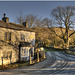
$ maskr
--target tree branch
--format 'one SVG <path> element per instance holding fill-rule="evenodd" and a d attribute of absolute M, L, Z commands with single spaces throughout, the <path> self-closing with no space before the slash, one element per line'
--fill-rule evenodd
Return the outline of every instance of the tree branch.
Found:
<path fill-rule="evenodd" d="M 72 36 L 75 32 L 75 31 L 73 32 L 69 35 L 69 37 Z"/>
<path fill-rule="evenodd" d="M 50 30 L 55 33 L 55 35 L 62 39 L 64 38 L 60 36 L 51 28 Z"/>

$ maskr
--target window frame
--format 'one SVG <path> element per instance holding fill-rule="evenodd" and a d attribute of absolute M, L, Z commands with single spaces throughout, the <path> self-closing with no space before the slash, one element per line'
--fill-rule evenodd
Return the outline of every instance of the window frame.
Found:
<path fill-rule="evenodd" d="M 6 59 L 10 59 L 10 56 L 12 59 L 12 51 L 3 51 L 3 58 Z"/>
<path fill-rule="evenodd" d="M 25 35 L 21 33 L 20 35 L 21 37 L 21 41 L 25 41 Z"/>
<path fill-rule="evenodd" d="M 5 35 L 4 40 L 7 41 L 11 41 L 11 32 L 5 32 Z"/>

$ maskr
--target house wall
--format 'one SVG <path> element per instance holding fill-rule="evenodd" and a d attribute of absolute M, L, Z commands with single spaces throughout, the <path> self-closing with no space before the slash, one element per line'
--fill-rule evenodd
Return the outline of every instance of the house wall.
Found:
<path fill-rule="evenodd" d="M 15 47 L 13 46 L 18 45 L 19 45 L 19 42 L 25 42 L 23 41 L 28 42 L 29 42 L 33 44 L 34 46 L 35 44 L 35 33 L 33 32 L 26 31 L 20 30 L 22 31 L 10 29 L 4 28 L 0 28 L 0 66 L 2 63 L 2 59 L 1 59 L 3 56 L 3 52 L 7 51 L 6 52 L 12 51 L 12 57 L 11 61 L 12 63 L 17 61 L 18 59 L 18 57 L 19 49 L 15 49 Z M 11 41 L 10 42 L 5 40 L 5 33 L 7 32 L 11 32 Z M 10 63 L 10 59 L 3 59 L 4 64 L 6 64 Z M 25 40 L 21 40 L 21 34 L 24 35 Z M 10 43 L 12 44 L 7 44 Z"/>
<path fill-rule="evenodd" d="M 1 34 L 0 39 L 1 40 L 5 41 L 4 39 L 5 37 L 5 32 L 11 32 L 11 43 L 14 44 L 16 43 L 17 45 L 20 41 L 24 41 L 32 43 L 34 46 L 35 44 L 35 32 L 24 31 L 22 30 L 20 31 L 11 29 L 1 28 L 0 29 L 0 36 Z M 21 40 L 21 34 L 25 36 L 25 38 L 24 36 L 25 40 Z M 6 42 L 10 42 L 8 41 L 6 41 Z"/>
<path fill-rule="evenodd" d="M 6 64 L 10 64 L 10 58 L 9 55 L 10 57 L 9 52 L 12 52 L 11 57 L 11 61 L 12 63 L 18 61 L 18 50 L 13 48 L 14 47 L 7 45 L 9 46 L 6 45 L 5 47 L 5 45 L 1 47 L 0 52 L 0 65 L 2 65 L 2 56 L 3 58 L 3 64 L 5 65 Z M 3 57 L 6 56 L 8 57 Z"/>

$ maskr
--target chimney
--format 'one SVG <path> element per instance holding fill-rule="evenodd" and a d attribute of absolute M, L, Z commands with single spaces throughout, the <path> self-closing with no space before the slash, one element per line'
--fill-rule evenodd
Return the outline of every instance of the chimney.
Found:
<path fill-rule="evenodd" d="M 9 18 L 5 16 L 7 15 L 4 13 L 4 17 L 2 19 L 4 22 L 9 23 Z"/>
<path fill-rule="evenodd" d="M 26 27 L 28 27 L 28 22 L 23 22 L 23 25 Z"/>

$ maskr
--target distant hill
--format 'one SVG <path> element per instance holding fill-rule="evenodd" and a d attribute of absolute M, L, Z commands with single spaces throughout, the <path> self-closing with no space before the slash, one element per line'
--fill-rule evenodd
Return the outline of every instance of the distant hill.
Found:
<path fill-rule="evenodd" d="M 36 44 L 38 44 L 39 40 L 42 44 L 45 43 L 45 45 L 49 46 L 52 45 L 63 45 L 63 43 L 64 43 L 62 39 L 61 39 L 57 36 L 55 34 L 53 31 L 53 29 L 56 33 L 58 35 L 62 36 L 65 32 L 65 28 L 62 28 L 62 30 L 58 27 L 54 27 L 49 29 L 45 27 L 41 28 L 43 27 L 39 27 L 35 28 L 31 28 L 35 31 L 36 35 Z M 75 44 L 75 34 L 73 34 L 70 38 L 70 45 L 71 45 Z M 73 32 L 72 30 L 69 30 L 69 34 Z"/>

